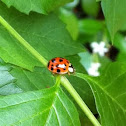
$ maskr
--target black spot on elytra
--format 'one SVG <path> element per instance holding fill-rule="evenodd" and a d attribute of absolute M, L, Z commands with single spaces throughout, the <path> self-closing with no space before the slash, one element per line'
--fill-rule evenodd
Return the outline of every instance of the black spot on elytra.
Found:
<path fill-rule="evenodd" d="M 52 72 L 53 71 L 53 67 L 51 67 Z"/>
<path fill-rule="evenodd" d="M 62 62 L 63 60 L 64 59 L 59 59 L 59 62 Z"/>
<path fill-rule="evenodd" d="M 54 63 L 55 61 L 55 59 L 50 60 Z"/>
<path fill-rule="evenodd" d="M 66 68 L 62 69 L 65 70 L 66 70 Z"/>
<path fill-rule="evenodd" d="M 65 64 L 64 64 L 65 66 L 67 65 Z"/>
<path fill-rule="evenodd" d="M 58 64 L 55 66 L 58 67 L 60 65 Z"/>
<path fill-rule="evenodd" d="M 55 66 L 53 64 L 50 66 Z"/>
<path fill-rule="evenodd" d="M 57 69 L 57 73 L 60 73 L 60 69 Z"/>

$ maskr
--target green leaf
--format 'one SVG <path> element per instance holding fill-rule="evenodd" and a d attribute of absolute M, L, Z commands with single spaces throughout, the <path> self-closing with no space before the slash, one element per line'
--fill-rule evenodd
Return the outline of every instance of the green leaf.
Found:
<path fill-rule="evenodd" d="M 12 8 L 8 9 L 1 3 L 0 4 L 0 15 L 2 15 L 5 20 L 19 33 L 24 39 L 28 41 L 30 45 L 34 48 L 43 56 L 48 60 L 54 57 L 60 56 L 63 57 L 68 55 L 72 55 L 77 53 L 83 51 L 83 48 L 72 40 L 69 34 L 65 28 L 65 26 L 55 15 L 51 14 L 48 16 L 43 16 L 39 14 L 32 13 L 28 16 L 25 15 L 20 13 L 13 9 Z M 18 43 L 16 39 L 11 36 L 1 25 L 0 28 L 0 56 L 4 61 L 20 66 L 29 70 L 33 70 L 34 65 L 35 66 L 42 66 L 25 48 Z M 11 56 L 10 54 L 11 51 Z"/>
<path fill-rule="evenodd" d="M 80 118 L 81 126 L 94 126 L 86 116 L 81 115 Z"/>
<path fill-rule="evenodd" d="M 26 0 L 28 1 L 22 0 L 17 0 L 19 1 L 11 0 L 2 0 L 2 2 L 4 2 L 8 7 L 12 6 L 16 8 L 18 10 L 24 13 L 29 14 L 30 11 L 33 11 L 44 14 L 48 14 L 51 10 L 52 11 L 57 8 L 67 3 L 67 2 L 71 2 L 73 0 L 59 0 L 61 1 L 57 0 L 53 1 L 55 0 L 36 0 L 38 1 L 30 0 Z"/>
<path fill-rule="evenodd" d="M 35 68 L 32 72 L 25 69 L 20 68 L 13 65 L 4 63 L 5 62 L 0 62 L 0 95 L 8 95 L 18 93 L 29 91 L 40 90 L 40 89 L 49 88 L 53 86 L 54 85 L 55 79 L 51 72 L 46 69 L 48 68 L 35 67 Z"/>
<path fill-rule="evenodd" d="M 20 94 L 12 95 L 4 97 L 0 97 L 0 122 L 0 126 L 11 125 L 19 125 L 28 126 L 30 123 L 30 125 L 39 126 L 46 126 L 44 125 L 51 126 L 80 126 L 80 124 L 77 111 L 73 104 L 63 92 L 62 90 L 55 87 L 52 88 L 38 91 L 34 92 L 29 92 Z"/>
<path fill-rule="evenodd" d="M 91 33 L 91 35 L 94 34 L 98 33 L 99 31 L 103 29 L 103 25 L 104 26 L 102 21 L 100 21 L 92 19 L 83 19 L 79 21 L 79 29 L 81 33 L 88 34 L 90 35 Z"/>
<path fill-rule="evenodd" d="M 79 72 L 76 76 L 81 78 L 87 81 L 91 87 L 95 97 L 97 109 L 99 113 L 101 118 L 101 122 L 103 126 L 119 126 L 117 125 L 125 126 L 126 121 L 126 90 L 125 86 L 126 82 L 126 64 L 122 63 L 113 63 L 109 65 L 105 68 L 104 72 L 100 77 L 94 78 L 83 74 L 79 74 Z"/>
<path fill-rule="evenodd" d="M 115 33 L 122 28 L 126 21 L 126 17 L 125 15 L 126 11 L 126 7 L 123 5 L 126 5 L 126 0 L 122 0 L 121 2 L 118 0 L 110 0 L 112 1 L 108 0 L 102 0 L 101 3 L 104 14 L 106 21 L 107 25 L 111 38 L 112 42 L 113 41 Z"/>
<path fill-rule="evenodd" d="M 98 14 L 100 7 L 99 9 L 100 5 L 99 7 L 99 3 L 96 2 L 96 0 L 82 0 L 82 7 L 85 13 L 91 16 L 95 16 L 95 18 Z"/>
<path fill-rule="evenodd" d="M 30 91 L 42 89 L 51 87 L 52 86 L 53 86 L 55 78 L 54 77 L 47 69 L 48 68 L 38 68 L 40 67 L 35 68 L 33 72 L 19 68 L 16 67 L 9 72 L 11 73 L 13 77 L 15 77 L 17 81 L 15 82 L 17 86 L 21 88 L 24 91 Z"/>
<path fill-rule="evenodd" d="M 120 29 L 120 31 L 125 32 L 126 30 L 126 24 L 124 24 Z"/>
<path fill-rule="evenodd" d="M 78 5 L 79 1 L 80 0 L 73 0 L 73 2 L 71 2 L 65 5 L 64 7 L 68 9 L 72 9 Z"/>
<path fill-rule="evenodd" d="M 22 89 L 17 86 L 15 82 L 17 80 L 10 74 L 8 66 L 2 65 L 0 62 L 0 95 L 8 95 L 16 93 L 18 93 L 22 92 Z"/>
<path fill-rule="evenodd" d="M 40 90 L 40 89 L 49 88 L 53 86 L 55 81 L 55 79 L 51 72 L 46 69 L 48 68 L 35 67 L 35 68 L 32 72 L 25 69 L 20 68 L 13 65 L 7 64 L 3 62 L 2 64 L 0 61 L 0 95 L 8 95 L 18 93 L 29 91 Z"/>
<path fill-rule="evenodd" d="M 114 45 L 119 51 L 118 56 L 117 54 L 117 59 L 116 60 L 118 61 L 125 62 L 126 54 L 126 41 L 125 36 L 124 36 L 119 33 L 118 32 L 115 36 L 114 41 Z"/>
<path fill-rule="evenodd" d="M 79 32 L 78 25 L 78 21 L 75 15 L 74 16 L 74 12 L 73 14 L 72 12 L 67 10 L 63 8 L 61 8 L 60 11 L 59 16 L 62 21 L 68 26 L 66 27 L 70 34 L 74 41 L 75 40 L 76 40 L 78 36 Z"/>
<path fill-rule="evenodd" d="M 114 46 L 119 49 L 120 52 L 122 52 L 126 53 L 126 41 L 125 36 L 124 36 L 119 33 L 117 33 L 114 40 L 115 43 Z"/>

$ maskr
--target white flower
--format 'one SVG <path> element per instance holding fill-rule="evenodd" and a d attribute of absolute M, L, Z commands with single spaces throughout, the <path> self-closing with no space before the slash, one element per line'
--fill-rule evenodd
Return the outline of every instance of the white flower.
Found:
<path fill-rule="evenodd" d="M 91 66 L 88 70 L 88 74 L 92 76 L 99 76 L 100 74 L 98 71 L 98 70 L 101 65 L 100 63 L 91 63 Z"/>
<path fill-rule="evenodd" d="M 94 42 L 91 44 L 91 46 L 93 49 L 93 53 L 97 53 L 101 56 L 104 56 L 105 53 L 108 52 L 108 48 L 105 47 L 105 42 L 101 41 L 100 43 Z"/>

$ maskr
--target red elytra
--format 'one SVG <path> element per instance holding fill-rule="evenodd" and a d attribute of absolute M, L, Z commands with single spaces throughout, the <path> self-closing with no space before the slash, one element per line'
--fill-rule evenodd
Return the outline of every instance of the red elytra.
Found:
<path fill-rule="evenodd" d="M 48 62 L 48 70 L 50 71 L 54 74 L 65 74 L 68 73 L 66 74 L 74 73 L 74 69 L 72 65 L 69 61 L 70 60 L 64 59 L 66 58 L 57 57 L 52 59 Z"/>

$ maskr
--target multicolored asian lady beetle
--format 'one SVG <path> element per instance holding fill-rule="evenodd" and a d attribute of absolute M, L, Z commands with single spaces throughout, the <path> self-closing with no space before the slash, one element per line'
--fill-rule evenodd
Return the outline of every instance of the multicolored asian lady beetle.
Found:
<path fill-rule="evenodd" d="M 51 59 L 48 63 L 48 70 L 52 72 L 54 74 L 66 74 L 66 72 L 69 76 L 71 74 L 69 73 L 74 73 L 75 70 L 72 65 L 67 59 L 59 57 L 58 57 Z"/>

